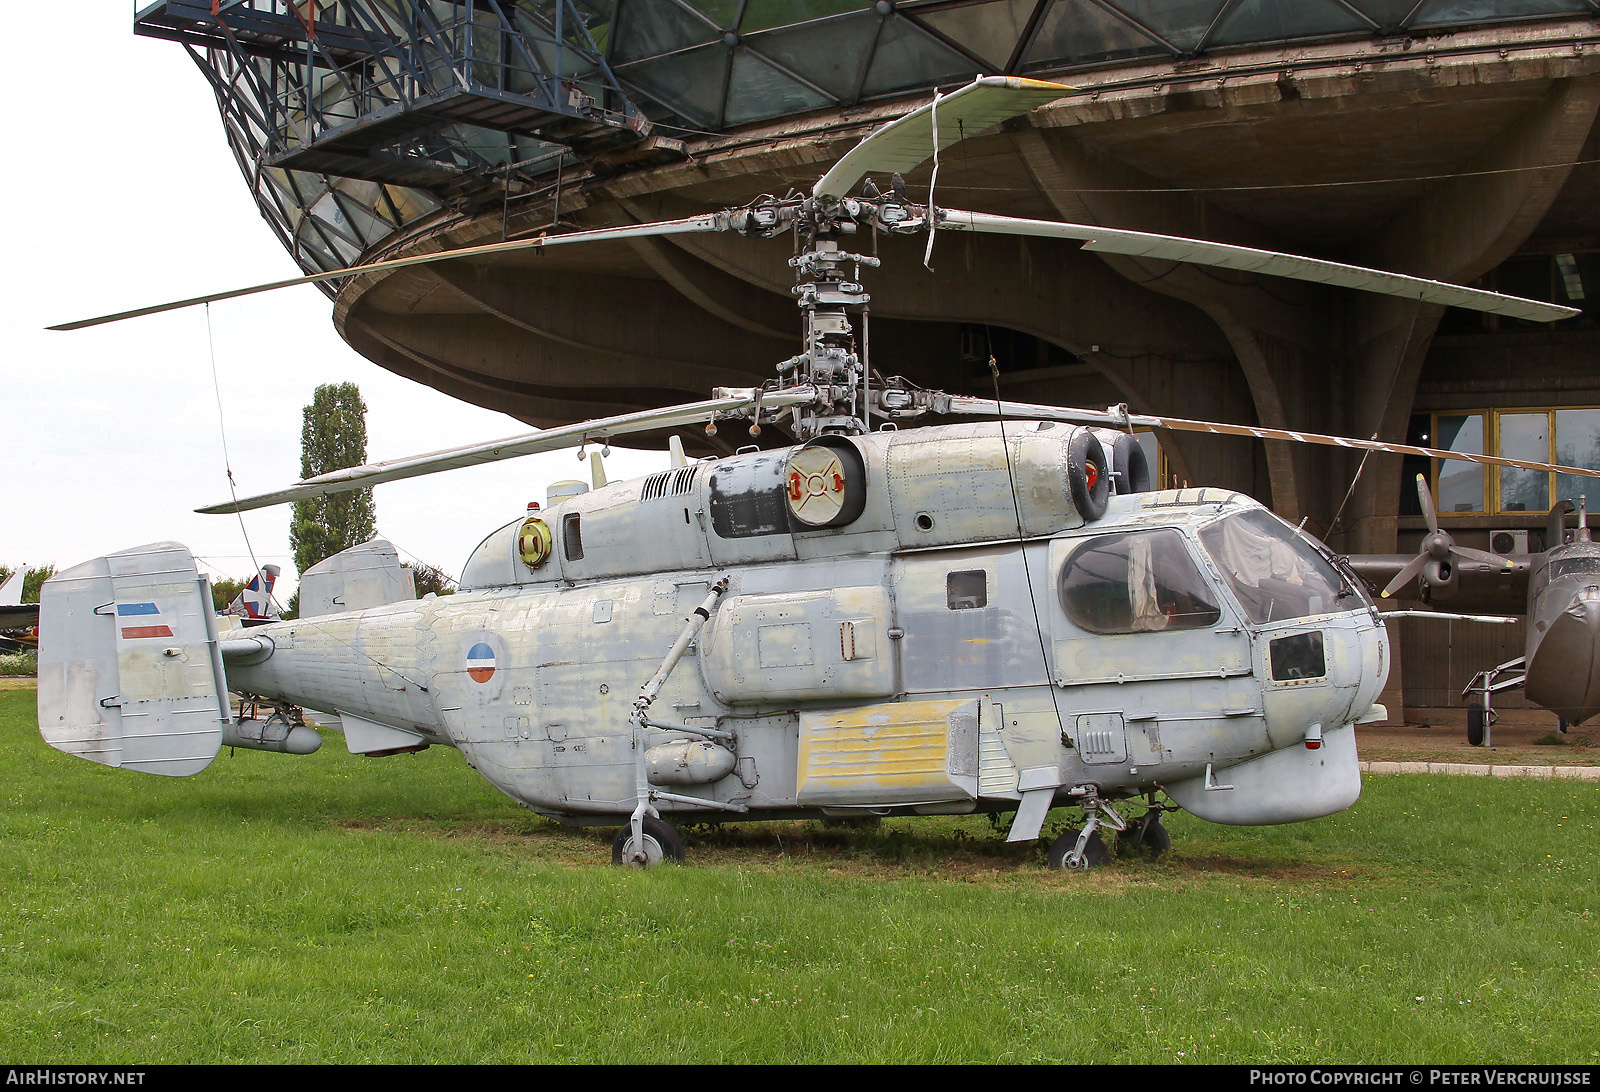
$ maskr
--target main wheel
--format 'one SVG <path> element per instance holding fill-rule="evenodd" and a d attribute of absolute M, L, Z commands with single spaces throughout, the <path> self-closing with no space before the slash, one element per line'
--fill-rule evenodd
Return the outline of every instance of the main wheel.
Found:
<path fill-rule="evenodd" d="M 655 817 L 645 816 L 642 825 L 642 841 L 633 839 L 631 823 L 625 823 L 613 840 L 613 863 L 639 868 L 649 868 L 669 859 L 674 862 L 681 862 L 685 855 L 684 845 L 680 836 L 671 825 Z"/>
<path fill-rule="evenodd" d="M 1467 707 L 1467 740 L 1470 745 L 1476 747 L 1483 746 L 1487 719 L 1486 711 L 1483 705 L 1476 703 L 1470 703 Z"/>
<path fill-rule="evenodd" d="M 1070 827 L 1060 835 L 1051 845 L 1047 853 L 1047 866 L 1052 869 L 1066 869 L 1066 857 L 1075 847 L 1081 831 Z M 1081 867 L 1087 869 L 1101 867 L 1109 862 L 1110 854 L 1097 830 L 1089 838 L 1085 846 Z"/>
<path fill-rule="evenodd" d="M 1170 850 L 1171 838 L 1160 821 L 1160 815 L 1156 814 L 1147 819 L 1136 820 L 1117 837 L 1118 856 L 1144 855 L 1156 859 Z"/>

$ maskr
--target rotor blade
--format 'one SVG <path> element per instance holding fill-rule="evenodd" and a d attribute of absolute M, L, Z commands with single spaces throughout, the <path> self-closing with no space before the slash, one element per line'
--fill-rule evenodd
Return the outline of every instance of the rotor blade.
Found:
<path fill-rule="evenodd" d="M 1042 404 L 1018 402 L 959 395 L 949 395 L 936 401 L 933 410 L 938 413 L 984 416 L 999 416 L 1062 421 L 1073 423 L 1121 428 L 1134 426 L 1147 427 L 1160 427 L 1161 418 L 1137 414 L 1129 414 L 1115 407 L 1102 411 Z"/>
<path fill-rule="evenodd" d="M 1102 411 L 963 396 L 945 395 L 930 407 L 937 413 L 1043 419 L 1126 428 L 1132 427 L 1165 428 L 1181 431 L 1292 441 L 1394 454 L 1406 454 L 1500 466 L 1508 466 L 1600 478 L 1600 470 L 1429 448 L 1419 446 L 1300 431 L 1125 412 L 1115 406 Z"/>
<path fill-rule="evenodd" d="M 1573 308 L 1448 283 L 1324 260 L 1207 241 L 1089 225 L 1023 219 L 957 210 L 941 210 L 939 229 L 1060 238 L 1081 241 L 1085 250 L 1193 263 L 1326 284 L 1542 322 L 1570 317 L 1580 312 Z"/>
<path fill-rule="evenodd" d="M 1430 531 L 1437 534 L 1440 530 L 1437 517 L 1436 506 L 1424 475 L 1418 473 L 1416 480 L 1419 502 Z"/>
<path fill-rule="evenodd" d="M 728 230 L 728 213 L 718 211 L 677 220 L 547 235 L 380 261 L 220 292 L 47 327 L 51 331 L 70 331 L 178 309 L 370 272 L 426 264 L 460 258 L 583 242 L 598 242 L 631 238 Z"/>
<path fill-rule="evenodd" d="M 935 153 L 932 117 L 936 109 L 939 122 L 938 151 L 1003 121 L 1074 92 L 1078 89 L 1062 84 L 1016 77 L 982 76 L 963 87 L 922 106 L 874 130 L 821 177 L 813 187 L 813 196 L 844 197 L 850 195 L 869 172 L 908 172 Z"/>
<path fill-rule="evenodd" d="M 817 396 L 814 388 L 806 386 L 775 392 L 759 392 L 754 388 L 723 389 L 711 400 L 636 412 L 405 458 L 333 471 L 310 478 L 283 489 L 196 509 L 200 514 L 226 514 L 257 509 L 315 496 L 324 496 L 366 488 L 386 482 L 566 448 L 648 430 L 696 423 L 757 407 L 763 412 L 811 402 Z"/>
<path fill-rule="evenodd" d="M 1421 553 L 1411 560 L 1386 586 L 1381 593 L 1381 597 L 1387 598 L 1415 578 L 1430 558 L 1426 553 Z"/>
<path fill-rule="evenodd" d="M 1293 441 L 1395 454 L 1406 454 L 1500 466 L 1508 466 L 1600 478 L 1600 470 L 1471 453 L 1457 452 L 1405 444 L 1361 439 L 1300 431 L 1147 415 L 1143 417 L 1158 422 L 1157 426 L 1175 430 Z M 1141 424 L 1137 416 L 1132 423 Z"/>

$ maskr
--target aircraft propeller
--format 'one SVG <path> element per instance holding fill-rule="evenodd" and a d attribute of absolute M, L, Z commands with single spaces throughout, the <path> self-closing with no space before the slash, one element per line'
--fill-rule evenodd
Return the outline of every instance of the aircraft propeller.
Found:
<path fill-rule="evenodd" d="M 1509 571 L 1515 568 L 1515 561 L 1484 551 L 1458 545 L 1450 534 L 1440 528 L 1435 505 L 1424 475 L 1418 474 L 1416 480 L 1419 499 L 1430 533 L 1423 539 L 1419 553 L 1398 573 L 1382 591 L 1382 597 L 1389 597 L 1421 574 L 1426 587 L 1445 587 L 1454 584 L 1456 576 L 1455 565 L 1457 559 L 1471 560 Z"/>

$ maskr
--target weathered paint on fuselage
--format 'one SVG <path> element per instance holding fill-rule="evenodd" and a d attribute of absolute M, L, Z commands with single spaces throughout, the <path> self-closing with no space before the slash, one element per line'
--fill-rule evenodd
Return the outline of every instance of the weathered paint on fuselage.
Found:
<path fill-rule="evenodd" d="M 491 535 L 469 563 L 466 575 L 499 574 L 493 588 L 251 630 L 274 641 L 275 652 L 259 664 L 229 664 L 230 687 L 394 729 L 420 742 L 454 745 L 496 787 L 538 811 L 577 820 L 619 820 L 637 803 L 631 705 L 712 583 L 726 576 L 730 587 L 651 709 L 652 720 L 734 731 L 733 751 L 704 784 L 668 744 L 685 733 L 651 730 L 644 741 L 657 784 L 684 784 L 699 798 L 743 805 L 754 815 L 1009 810 L 1029 787 L 1095 785 L 1107 797 L 1136 795 L 1301 745 L 1311 725 L 1338 732 L 1370 709 L 1387 671 L 1386 636 L 1368 609 L 1249 625 L 1194 533 L 1203 524 L 1259 505 L 1237 495 L 1207 489 L 1116 497 L 1097 522 L 1058 515 L 1056 533 L 972 543 L 971 527 L 1017 520 L 969 483 L 945 487 L 870 437 L 863 439 L 869 494 L 865 512 L 848 528 L 723 538 L 707 515 L 706 481 L 728 467 L 701 463 L 698 480 L 626 482 L 558 504 L 547 513 L 560 556 L 563 517 L 582 516 L 581 560 L 553 559 L 549 571 L 516 567 L 515 523 Z M 1069 621 L 1057 592 L 1064 559 L 1087 540 L 1164 526 L 1175 529 L 1220 606 L 1214 625 L 1165 632 L 1091 633 Z M 1267 649 L 1279 636 L 1317 632 L 1327 668 L 1319 677 L 1274 681 Z M 968 455 L 997 437 L 966 425 Z M 645 572 L 651 558 L 700 563 Z M 1046 503 L 1045 472 L 1034 466 L 1038 509 Z M 696 806 L 663 801 L 662 812 L 695 813 Z M 616 575 L 579 574 L 610 560 Z"/>

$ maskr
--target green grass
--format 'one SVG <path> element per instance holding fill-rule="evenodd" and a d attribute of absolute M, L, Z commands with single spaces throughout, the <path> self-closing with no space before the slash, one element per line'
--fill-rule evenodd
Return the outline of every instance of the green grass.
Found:
<path fill-rule="evenodd" d="M 1359 805 L 1339 817 L 1281 828 L 1225 828 L 1172 816 L 1175 857 L 1161 864 L 1122 862 L 1087 875 L 1044 872 L 1033 847 L 1007 847 L 983 817 L 892 821 L 864 832 L 778 822 L 691 832 L 688 864 L 639 873 L 609 866 L 609 831 L 567 830 L 514 807 L 445 749 L 373 761 L 349 757 L 337 736 L 310 758 L 226 751 L 199 777 L 174 781 L 99 767 L 51 751 L 37 737 L 30 689 L 0 690 L 0 733 L 10 768 L 0 815 L 0 1055 L 14 1063 L 292 1062 L 964 1062 L 1600 1062 L 1599 855 L 1595 850 L 1600 791 L 1592 783 L 1394 776 L 1368 779 Z"/>

